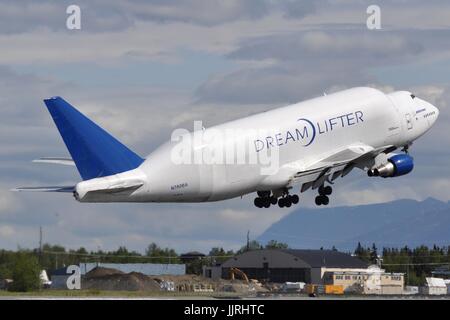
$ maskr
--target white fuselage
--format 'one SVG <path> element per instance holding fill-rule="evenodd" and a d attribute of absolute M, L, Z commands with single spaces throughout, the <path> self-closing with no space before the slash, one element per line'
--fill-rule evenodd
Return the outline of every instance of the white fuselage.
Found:
<path fill-rule="evenodd" d="M 412 99 L 410 92 L 402 91 L 386 94 L 373 88 L 359 87 L 335 93 L 276 109 L 201 130 L 204 136 L 213 131 L 215 136 L 229 137 L 228 132 L 239 133 L 222 141 L 216 139 L 204 140 L 192 147 L 196 152 L 204 155 L 221 144 L 240 150 L 233 156 L 247 160 L 256 159 L 268 152 L 275 153 L 277 161 L 275 170 L 268 174 L 261 171 L 263 165 L 259 162 L 245 161 L 239 164 L 227 162 L 199 163 L 175 163 L 174 158 L 174 148 L 180 147 L 181 141 L 171 141 L 164 144 L 149 155 L 141 166 L 133 170 L 111 176 L 84 181 L 79 183 L 76 188 L 79 200 L 85 202 L 195 202 L 215 201 L 232 198 L 260 190 L 273 190 L 288 185 L 292 167 L 300 171 L 324 156 L 331 151 L 353 145 L 364 144 L 376 148 L 389 145 L 400 147 L 407 145 L 425 133 L 434 123 L 438 115 L 438 110 L 429 103 L 418 98 Z M 99 188 L 104 189 L 114 185 L 126 184 L 132 181 L 142 181 L 143 185 L 132 192 L 120 192 L 96 194 L 86 192 Z M 193 138 L 195 132 L 181 136 Z M 239 149 L 244 144 L 247 148 Z"/>

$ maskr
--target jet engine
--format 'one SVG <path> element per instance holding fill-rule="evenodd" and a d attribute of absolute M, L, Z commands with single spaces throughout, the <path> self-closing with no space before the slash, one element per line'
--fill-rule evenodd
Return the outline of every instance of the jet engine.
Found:
<path fill-rule="evenodd" d="M 378 176 L 386 178 L 391 177 L 401 176 L 406 174 L 412 171 L 414 166 L 413 159 L 412 157 L 406 154 L 398 154 L 388 158 L 387 162 L 375 168 L 368 170 L 368 176 L 372 177 L 373 176 Z"/>

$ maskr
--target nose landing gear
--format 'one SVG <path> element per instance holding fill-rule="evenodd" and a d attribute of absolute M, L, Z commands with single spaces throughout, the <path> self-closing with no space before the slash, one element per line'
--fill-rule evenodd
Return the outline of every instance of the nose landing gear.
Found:
<path fill-rule="evenodd" d="M 318 190 L 319 194 L 315 199 L 315 204 L 319 206 L 322 205 L 328 205 L 329 203 L 329 198 L 328 196 L 332 194 L 332 188 L 331 186 L 327 186 L 321 185 Z"/>

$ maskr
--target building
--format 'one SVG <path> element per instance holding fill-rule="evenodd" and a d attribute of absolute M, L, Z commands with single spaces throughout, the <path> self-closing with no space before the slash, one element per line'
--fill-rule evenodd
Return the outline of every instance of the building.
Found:
<path fill-rule="evenodd" d="M 202 261 L 205 257 L 205 254 L 196 251 L 192 251 L 180 255 L 179 259 L 180 258 L 181 262 L 186 264 L 186 272 L 189 274 L 198 274 L 198 275 L 202 273 L 202 265 L 203 265 Z"/>
<path fill-rule="evenodd" d="M 445 279 L 439 278 L 427 277 L 425 286 L 421 287 L 421 293 L 427 295 L 446 295 L 447 293 L 447 286 L 444 280 Z"/>
<path fill-rule="evenodd" d="M 332 250 L 306 250 L 284 249 L 260 249 L 245 252 L 227 260 L 221 265 L 204 268 L 204 276 L 215 278 L 230 278 L 230 268 L 234 267 L 243 271 L 251 279 L 276 283 L 293 282 L 301 282 L 319 284 L 323 284 L 323 277 L 326 272 L 362 271 L 367 269 L 368 265 L 361 260 L 348 254 Z"/>
<path fill-rule="evenodd" d="M 351 292 L 369 294 L 380 294 L 384 295 L 397 294 L 403 294 L 404 290 L 404 274 L 400 273 L 389 273 L 375 265 L 373 265 L 363 270 L 333 271 L 327 271 L 324 276 L 324 284 L 341 285 L 344 289 L 345 292 Z"/>
<path fill-rule="evenodd" d="M 184 263 L 189 263 L 196 260 L 200 260 L 204 258 L 205 256 L 206 255 L 202 253 L 197 251 L 192 251 L 180 255 L 180 260 Z"/>
<path fill-rule="evenodd" d="M 447 287 L 447 295 L 450 295 L 450 280 L 448 279 L 444 279 L 444 281 Z"/>
<path fill-rule="evenodd" d="M 0 279 L 0 290 L 7 290 L 9 287 L 13 282 L 13 280 L 11 279 Z"/>
<path fill-rule="evenodd" d="M 445 266 L 441 266 L 437 268 L 431 272 L 432 276 L 432 277 L 437 278 L 450 279 L 450 266 L 446 265 Z"/>
<path fill-rule="evenodd" d="M 403 294 L 406 295 L 415 295 L 419 294 L 419 287 L 417 286 L 405 286 Z"/>
<path fill-rule="evenodd" d="M 50 275 L 51 283 L 50 288 L 55 289 L 67 289 L 67 281 L 70 275 L 70 274 L 67 273 L 67 269 L 66 267 L 62 267 L 62 268 L 57 269 L 50 273 Z"/>
<path fill-rule="evenodd" d="M 204 265 L 202 268 L 203 268 L 203 276 L 209 278 L 216 280 L 222 278 L 222 267 L 220 263 L 216 263 L 216 264 L 212 266 L 208 266 Z"/>

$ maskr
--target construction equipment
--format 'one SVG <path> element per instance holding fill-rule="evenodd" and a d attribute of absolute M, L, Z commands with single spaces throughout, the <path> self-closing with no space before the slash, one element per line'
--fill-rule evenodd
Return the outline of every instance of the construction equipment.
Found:
<path fill-rule="evenodd" d="M 331 285 L 311 284 L 307 284 L 305 287 L 305 292 L 310 295 L 315 294 L 313 295 L 323 294 L 327 294 L 340 295 L 344 294 L 343 286 L 339 285 Z"/>
<path fill-rule="evenodd" d="M 340 295 L 344 294 L 344 290 L 342 285 L 325 285 L 325 294 L 329 294 Z"/>
<path fill-rule="evenodd" d="M 241 270 L 235 267 L 231 267 L 230 270 L 230 276 L 231 280 L 235 280 L 235 275 L 238 274 L 242 279 L 243 280 L 248 284 L 249 284 L 249 280 L 246 274 Z"/>

